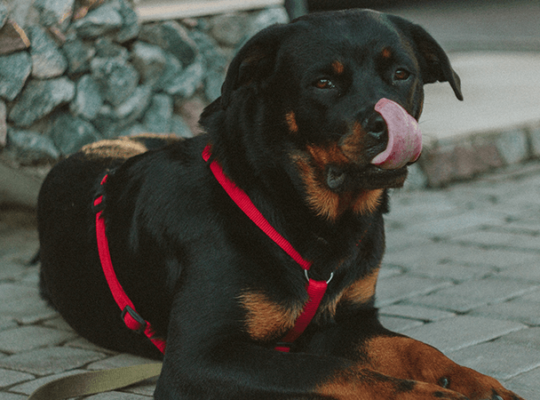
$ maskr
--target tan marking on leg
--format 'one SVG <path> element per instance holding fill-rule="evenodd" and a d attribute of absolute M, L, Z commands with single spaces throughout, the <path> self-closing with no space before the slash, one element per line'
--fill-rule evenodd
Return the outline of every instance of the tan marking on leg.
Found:
<path fill-rule="evenodd" d="M 289 308 L 272 301 L 264 293 L 254 292 L 245 292 L 239 298 L 240 302 L 247 312 L 245 324 L 247 332 L 253 339 L 257 340 L 266 341 L 276 339 L 282 336 L 294 326 L 295 322 L 302 310 L 303 307 L 302 303 L 295 307 Z"/>
<path fill-rule="evenodd" d="M 449 383 L 447 388 L 464 395 L 471 399 L 478 400 L 491 397 L 494 391 L 501 395 L 511 395 L 497 380 L 479 373 L 471 369 L 458 365 L 436 349 L 428 345 L 413 339 L 401 336 L 380 336 L 369 340 L 361 347 L 361 352 L 367 354 L 369 365 L 375 370 L 383 374 L 402 379 L 409 379 L 438 385 L 444 377 Z"/>

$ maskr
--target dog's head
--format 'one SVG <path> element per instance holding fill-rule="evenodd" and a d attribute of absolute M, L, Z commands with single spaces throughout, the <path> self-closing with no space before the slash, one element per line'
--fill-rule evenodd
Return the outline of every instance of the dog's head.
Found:
<path fill-rule="evenodd" d="M 459 78 L 451 67 L 447 56 L 434 39 L 422 28 L 398 17 L 367 10 L 313 14 L 300 18 L 287 25 L 276 25 L 263 30 L 246 43 L 231 63 L 222 91 L 222 97 L 203 114 L 202 123 L 211 133 L 218 120 L 221 131 L 212 134 L 218 157 L 233 180 L 241 180 L 247 168 L 259 181 L 283 171 L 316 213 L 333 221 L 347 210 L 362 213 L 375 210 L 383 189 L 402 186 L 407 174 L 407 163 L 414 162 L 418 155 L 400 155 L 401 147 L 389 149 L 394 129 L 388 121 L 393 119 L 392 114 L 401 110 L 412 121 L 420 117 L 423 104 L 423 85 L 437 81 L 450 83 L 456 96 L 462 100 Z M 372 163 L 376 156 L 391 149 L 400 162 L 382 167 Z M 392 105 L 386 115 L 377 106 L 386 98 Z M 402 132 L 401 139 L 407 140 L 408 132 Z"/>

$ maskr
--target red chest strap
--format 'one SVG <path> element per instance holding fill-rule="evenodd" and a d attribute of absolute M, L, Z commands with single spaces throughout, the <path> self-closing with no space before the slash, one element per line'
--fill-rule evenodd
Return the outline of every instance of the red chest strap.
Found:
<path fill-rule="evenodd" d="M 103 210 L 96 212 L 96 234 L 98 251 L 103 271 L 112 294 L 121 311 L 122 319 L 129 329 L 142 333 L 149 338 L 156 347 L 163 353 L 165 352 L 166 342 L 163 340 L 155 337 L 155 333 L 150 323 L 146 321 L 136 312 L 135 307 L 118 280 L 113 267 L 107 238 L 105 221 L 102 215 Z M 102 195 L 94 199 L 94 207 L 98 207 L 102 205 L 103 199 Z M 106 175 L 101 182 L 102 186 L 106 181 L 108 176 Z"/>
<path fill-rule="evenodd" d="M 284 237 L 279 234 L 271 225 L 256 207 L 245 192 L 234 184 L 225 174 L 220 164 L 213 160 L 210 165 L 210 169 L 217 180 L 229 196 L 242 211 L 271 239 L 297 263 L 307 272 L 313 263 L 304 259 Z M 332 275 L 328 281 L 317 281 L 308 278 L 306 289 L 309 296 L 301 314 L 297 319 L 293 328 L 288 332 L 275 349 L 284 352 L 288 352 L 292 344 L 305 330 L 315 315 L 329 283 L 332 278 Z M 211 156 L 211 149 L 209 145 L 205 147 L 202 156 L 207 163 Z"/>

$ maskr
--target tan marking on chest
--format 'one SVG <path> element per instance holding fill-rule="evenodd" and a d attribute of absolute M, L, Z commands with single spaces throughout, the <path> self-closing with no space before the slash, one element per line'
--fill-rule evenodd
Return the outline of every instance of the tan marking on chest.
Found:
<path fill-rule="evenodd" d="M 358 304 L 365 303 L 371 299 L 375 295 L 376 285 L 380 268 L 378 268 L 369 275 L 353 283 L 353 284 L 346 288 L 341 299 L 346 302 Z"/>
<path fill-rule="evenodd" d="M 296 320 L 302 311 L 303 305 L 301 304 L 291 307 L 286 307 L 269 299 L 265 294 L 258 292 L 245 292 L 239 298 L 240 302 L 246 311 L 246 315 L 245 326 L 248 333 L 253 339 L 264 341 L 276 339 L 282 336 L 294 326 Z"/>

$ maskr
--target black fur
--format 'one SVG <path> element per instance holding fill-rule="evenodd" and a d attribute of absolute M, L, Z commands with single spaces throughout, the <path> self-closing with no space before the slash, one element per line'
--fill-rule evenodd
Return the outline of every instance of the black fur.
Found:
<path fill-rule="evenodd" d="M 365 125 L 379 99 L 385 97 L 400 103 L 412 116 L 420 117 L 425 82 L 448 81 L 461 99 L 459 80 L 442 49 L 423 29 L 400 18 L 359 10 L 313 15 L 263 30 L 246 44 L 232 62 L 220 98 L 206 109 L 200 121 L 207 133 L 186 141 L 148 136 L 92 144 L 57 165 L 44 182 L 38 202 L 43 291 L 77 333 L 106 348 L 153 357 L 161 355 L 146 338 L 133 333 L 124 326 L 105 281 L 96 250 L 95 229 L 92 200 L 106 171 L 110 175 L 105 187 L 104 211 L 112 259 L 118 277 L 140 314 L 152 323 L 160 336 L 168 338 L 164 365 L 155 396 L 160 399 L 328 399 L 323 385 L 361 365 L 367 370 L 347 378 L 360 388 L 387 388 L 397 393 L 424 393 L 415 382 L 387 378 L 369 371 L 369 354 L 362 353 L 360 344 L 377 335 L 394 335 L 379 325 L 372 293 L 360 302 L 351 297 L 338 299 L 351 285 L 368 279 L 381 264 L 384 248 L 383 214 L 388 206 L 386 188 L 400 186 L 407 170 L 381 172 L 368 162 L 387 145 L 363 136 L 358 158 L 341 166 L 347 174 L 341 190 L 325 188 L 327 171 L 314 163 L 306 149 L 311 145 L 322 150 L 346 138 L 354 122 Z M 278 321 L 306 301 L 304 272 L 239 210 L 218 184 L 200 154 L 209 142 L 214 156 L 231 179 L 246 192 L 265 217 L 305 258 L 313 261 L 310 277 L 323 280 L 335 273 L 317 316 L 289 355 L 272 350 L 284 332 L 279 322 L 274 326 L 265 307 L 275 310 Z M 356 212 L 344 206 L 330 218 L 317 211 L 307 196 L 310 184 L 334 195 L 355 198 L 372 190 L 383 189 L 374 206 Z M 257 320 L 244 299 L 253 294 L 264 296 L 254 307 L 264 316 Z M 298 159 L 311 168 L 318 182 L 309 183 Z M 407 80 L 394 80 L 394 70 L 404 67 L 411 74 Z M 336 86 L 325 90 L 313 85 L 322 77 Z M 385 48 L 391 49 L 392 58 L 383 60 L 379 53 Z M 329 67 L 338 60 L 345 70 L 335 72 Z M 431 384 L 431 398 L 445 390 Z M 251 326 L 262 321 L 270 327 Z M 335 394 L 335 398 L 357 398 Z"/>

